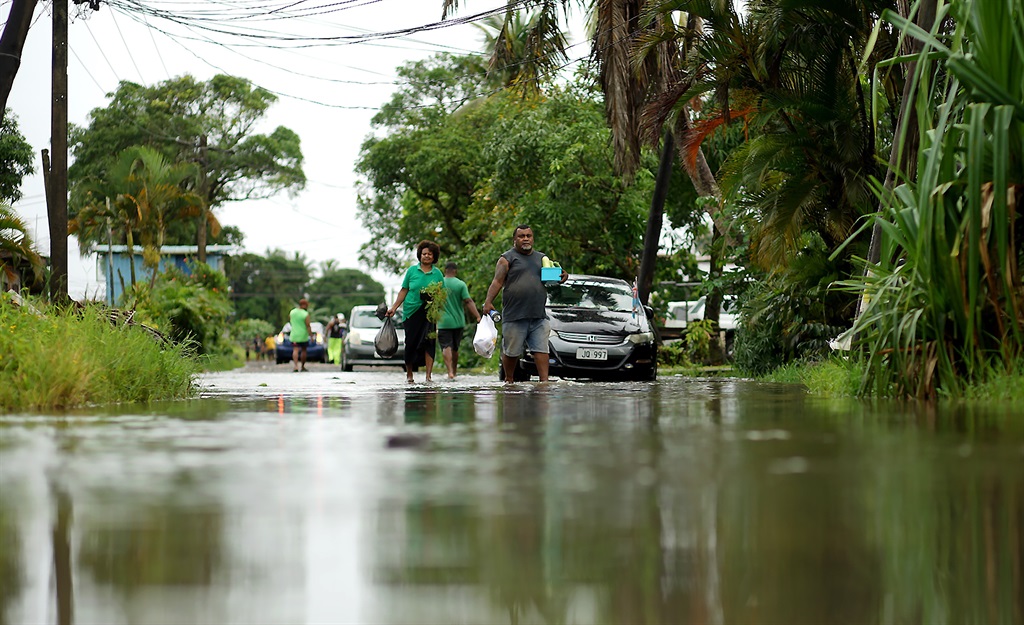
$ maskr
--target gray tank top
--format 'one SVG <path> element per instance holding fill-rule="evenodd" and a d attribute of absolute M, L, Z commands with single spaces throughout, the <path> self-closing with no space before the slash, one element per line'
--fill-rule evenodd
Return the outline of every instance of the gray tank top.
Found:
<path fill-rule="evenodd" d="M 509 270 L 505 281 L 502 302 L 502 320 L 513 321 L 524 319 L 537 319 L 545 317 L 546 290 L 540 280 L 543 254 L 535 250 L 530 255 L 524 255 L 512 248 L 501 255 L 509 262 Z"/>

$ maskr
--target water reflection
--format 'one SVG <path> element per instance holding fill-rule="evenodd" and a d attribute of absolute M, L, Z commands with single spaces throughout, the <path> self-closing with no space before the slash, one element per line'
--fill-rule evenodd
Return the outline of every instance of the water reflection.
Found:
<path fill-rule="evenodd" d="M 275 393 L 193 401 L 194 414 L 179 405 L 78 415 L 59 424 L 36 418 L 0 420 L 0 622 L 89 622 L 672 623 L 1023 622 L 1024 427 L 1008 408 L 918 408 L 911 405 L 813 400 L 791 387 L 722 380 L 664 380 L 656 384 L 541 384 L 506 386 L 471 381 L 459 386 L 348 385 L 343 392 Z M 427 444 L 389 450 L 386 437 L 412 432 Z"/>

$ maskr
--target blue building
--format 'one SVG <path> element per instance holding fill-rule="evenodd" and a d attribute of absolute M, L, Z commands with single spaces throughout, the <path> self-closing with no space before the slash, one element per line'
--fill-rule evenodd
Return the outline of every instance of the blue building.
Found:
<path fill-rule="evenodd" d="M 94 245 L 91 250 L 97 254 L 97 276 L 103 276 L 106 284 L 106 304 L 113 306 L 117 304 L 126 288 L 130 288 L 131 280 L 131 259 L 126 245 Z M 198 258 L 198 247 L 187 245 L 166 245 L 161 248 L 160 255 L 159 271 L 163 272 L 170 267 L 174 267 L 189 275 L 190 269 L 187 262 Z M 226 257 L 239 252 L 237 247 L 225 245 L 211 245 L 206 248 L 208 265 L 215 270 L 225 271 L 224 262 Z M 149 282 L 151 275 L 150 270 L 143 265 L 142 246 L 135 246 L 134 262 L 137 282 Z"/>

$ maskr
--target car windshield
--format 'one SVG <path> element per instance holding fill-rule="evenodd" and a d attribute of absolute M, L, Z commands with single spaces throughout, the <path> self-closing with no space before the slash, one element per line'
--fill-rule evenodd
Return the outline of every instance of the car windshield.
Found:
<path fill-rule="evenodd" d="M 350 323 L 351 327 L 376 329 L 382 327 L 383 321 L 376 316 L 375 309 L 366 309 L 364 310 L 353 310 L 352 314 L 352 318 Z M 397 310 L 394 319 L 396 325 L 400 325 L 402 320 L 402 315 L 401 310 Z"/>
<path fill-rule="evenodd" d="M 632 299 L 632 292 L 628 285 L 603 282 L 577 281 L 568 281 L 564 283 L 547 286 L 548 297 L 547 306 L 552 307 L 575 307 L 630 312 L 633 308 Z"/>

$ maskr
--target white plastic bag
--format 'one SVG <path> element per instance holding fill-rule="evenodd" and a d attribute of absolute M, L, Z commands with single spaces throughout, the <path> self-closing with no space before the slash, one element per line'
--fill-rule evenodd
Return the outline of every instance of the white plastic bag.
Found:
<path fill-rule="evenodd" d="M 493 354 L 495 350 L 498 335 L 497 330 L 493 321 L 489 316 L 483 316 L 479 323 L 474 337 L 473 344 L 474 350 L 481 356 L 485 358 L 490 358 Z"/>

